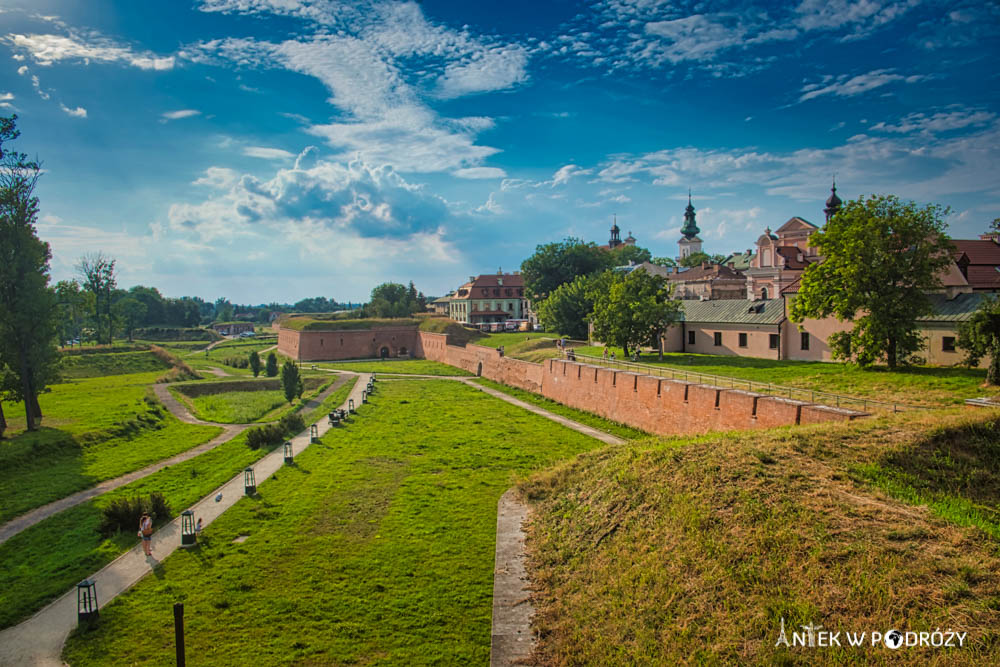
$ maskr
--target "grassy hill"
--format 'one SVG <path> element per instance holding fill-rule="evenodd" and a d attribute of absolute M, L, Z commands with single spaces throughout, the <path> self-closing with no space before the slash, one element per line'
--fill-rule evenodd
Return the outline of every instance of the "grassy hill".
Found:
<path fill-rule="evenodd" d="M 589 453 L 530 479 L 521 489 L 536 505 L 529 540 L 542 664 L 788 664 L 893 662 L 887 648 L 775 648 L 782 617 L 790 632 L 812 622 L 832 631 L 928 631 L 952 629 L 969 633 L 964 649 L 908 648 L 905 659 L 938 664 L 998 664 L 1000 660 L 1000 511 L 1000 416 L 996 413 L 951 412 L 910 414 L 839 425 L 683 439 L 641 441 Z"/>

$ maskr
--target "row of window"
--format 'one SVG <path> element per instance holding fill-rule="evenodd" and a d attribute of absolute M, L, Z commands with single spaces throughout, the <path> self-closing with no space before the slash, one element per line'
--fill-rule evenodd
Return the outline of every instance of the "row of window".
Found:
<path fill-rule="evenodd" d="M 949 352 L 956 352 L 956 338 L 951 336 L 944 336 L 942 339 L 942 351 Z M 800 332 L 800 349 L 806 351 L 810 349 L 810 334 L 807 332 Z M 748 334 L 741 331 L 738 335 L 738 346 L 742 348 L 748 347 Z M 777 349 L 779 345 L 779 334 L 769 334 L 769 349 Z M 721 347 L 723 343 L 722 338 L 722 332 L 717 331 L 713 333 L 713 345 L 717 347 Z M 688 345 L 696 345 L 696 331 L 688 331 Z"/>
<path fill-rule="evenodd" d="M 514 291 L 514 290 L 510 288 L 506 288 L 503 293 L 507 296 L 512 296 Z M 486 296 L 490 294 L 490 288 L 481 288 L 482 295 Z M 491 293 L 495 296 L 500 296 L 500 288 L 493 288 Z M 523 289 L 518 287 L 517 292 L 517 296 L 523 296 Z M 460 294 L 464 293 L 463 289 Z"/>
<path fill-rule="evenodd" d="M 801 350 L 809 350 L 810 338 L 808 332 L 801 332 L 801 336 L 800 340 Z M 769 334 L 769 349 L 778 349 L 780 341 L 779 334 Z M 742 348 L 748 347 L 748 334 L 741 331 L 738 335 L 738 346 Z M 713 333 L 713 345 L 720 348 L 723 344 L 722 332 L 718 331 Z M 688 331 L 688 345 L 696 345 L 696 331 Z"/>

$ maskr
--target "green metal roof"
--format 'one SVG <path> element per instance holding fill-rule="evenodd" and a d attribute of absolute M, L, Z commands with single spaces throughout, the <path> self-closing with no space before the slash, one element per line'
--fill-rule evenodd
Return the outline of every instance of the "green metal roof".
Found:
<path fill-rule="evenodd" d="M 684 312 L 683 319 L 688 322 L 707 323 L 736 323 L 770 325 L 779 324 L 785 317 L 783 298 L 764 300 L 737 300 L 681 301 Z"/>
<path fill-rule="evenodd" d="M 958 322 L 967 321 L 978 308 L 986 296 L 982 293 L 962 293 L 950 299 L 945 294 L 929 294 L 934 310 L 933 314 L 919 317 L 918 321 L 937 322 Z"/>

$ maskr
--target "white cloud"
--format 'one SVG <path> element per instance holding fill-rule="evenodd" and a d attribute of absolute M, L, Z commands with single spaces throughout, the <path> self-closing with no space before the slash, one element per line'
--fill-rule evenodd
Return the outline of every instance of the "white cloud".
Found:
<path fill-rule="evenodd" d="M 161 114 L 161 118 L 163 122 L 174 120 L 182 119 L 199 115 L 202 113 L 198 110 L 192 109 L 183 109 L 181 110 L 172 111 Z"/>
<path fill-rule="evenodd" d="M 26 66 L 21 66 L 17 69 L 17 73 L 22 76 L 28 72 L 28 67 Z"/>
<path fill-rule="evenodd" d="M 228 240 L 256 233 L 263 229 L 313 228 L 340 231 L 346 236 L 398 240 L 417 235 L 436 236 L 452 217 L 443 200 L 406 181 L 389 166 L 375 167 L 357 159 L 346 165 L 317 159 L 314 151 L 303 151 L 298 168 L 281 169 L 267 182 L 251 176 L 217 171 L 205 174 L 206 184 L 219 185 L 221 191 L 199 204 L 180 203 L 171 206 L 168 214 L 170 229 L 179 232 L 188 232 L 201 241 Z M 221 185 L 223 181 L 233 183 L 227 190 Z"/>
<path fill-rule="evenodd" d="M 232 169 L 223 167 L 210 167 L 205 170 L 204 175 L 193 181 L 193 185 L 199 185 L 224 189 L 232 187 L 239 178 L 239 173 Z"/>
<path fill-rule="evenodd" d="M 563 185 L 567 183 L 576 176 L 585 175 L 592 173 L 591 169 L 583 169 L 574 164 L 569 164 L 563 166 L 554 173 L 550 182 L 551 188 L 559 185 Z"/>
<path fill-rule="evenodd" d="M 50 93 L 42 89 L 39 79 L 37 75 L 32 75 L 31 79 L 33 88 L 34 88 L 39 96 L 44 100 L 50 99 Z"/>
<path fill-rule="evenodd" d="M 244 148 L 242 152 L 245 156 L 266 159 L 289 159 L 296 156 L 295 154 L 285 150 L 276 148 L 268 147 L 249 146 Z"/>
<path fill-rule="evenodd" d="M 74 109 L 69 108 L 64 104 L 60 103 L 61 110 L 71 116 L 79 118 L 87 118 L 87 112 L 85 108 L 79 106 Z"/>
<path fill-rule="evenodd" d="M 457 170 L 452 172 L 454 176 L 466 179 L 486 179 L 505 178 L 507 174 L 503 169 L 492 167 L 473 167 Z"/>
<path fill-rule="evenodd" d="M 905 76 L 897 73 L 892 69 L 880 69 L 849 77 L 845 75 L 840 75 L 825 85 L 813 83 L 805 85 L 801 90 L 802 94 L 798 101 L 803 102 L 824 95 L 834 95 L 842 97 L 849 97 L 858 95 L 895 82 L 915 83 L 923 80 L 927 77 L 923 75 L 913 75 Z"/>
<path fill-rule="evenodd" d="M 469 94 L 508 89 L 527 80 L 526 64 L 528 60 L 527 51 L 521 46 L 508 46 L 475 52 L 471 58 L 466 61 L 449 64 L 438 81 L 438 96 L 445 99 L 461 97 Z"/>
<path fill-rule="evenodd" d="M 903 2 L 889 2 L 878 0 L 804 0 L 796 9 L 796 24 L 804 30 L 829 30 L 853 26 L 855 31 L 852 36 L 862 35 L 901 16 L 911 8 L 919 4 L 919 0 L 907 0 Z"/>
<path fill-rule="evenodd" d="M 994 113 L 983 110 L 956 110 L 934 113 L 930 115 L 923 113 L 912 113 L 903 118 L 895 125 L 881 122 L 871 126 L 870 130 L 904 134 L 914 132 L 939 133 L 970 127 L 980 127 L 993 123 L 998 116 Z"/>
<path fill-rule="evenodd" d="M 2 39 L 15 49 L 27 52 L 38 65 L 47 66 L 65 60 L 81 60 L 87 63 L 92 61 L 110 63 L 116 62 L 147 70 L 168 70 L 174 67 L 175 61 L 173 56 L 161 57 L 149 52 L 137 53 L 127 46 L 122 46 L 104 37 L 94 37 L 89 40 L 85 40 L 74 35 L 34 34 L 26 35 L 11 33 Z"/>

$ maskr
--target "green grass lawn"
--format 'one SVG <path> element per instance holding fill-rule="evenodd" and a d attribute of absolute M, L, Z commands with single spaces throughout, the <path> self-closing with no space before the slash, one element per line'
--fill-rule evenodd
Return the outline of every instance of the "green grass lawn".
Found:
<path fill-rule="evenodd" d="M 351 362 L 315 362 L 316 367 L 338 370 L 345 370 L 362 373 L 369 372 L 445 376 L 469 376 L 473 374 L 458 368 L 437 362 L 421 359 L 404 359 L 402 360 L 374 360 Z M 309 369 L 313 364 L 309 362 L 303 362 L 303 367 Z"/>
<path fill-rule="evenodd" d="M 150 352 L 124 352 L 120 353 L 73 355 L 66 355 L 62 358 L 60 368 L 60 376 L 65 380 L 112 375 L 162 371 L 168 368 L 167 364 L 157 358 Z"/>
<path fill-rule="evenodd" d="M 979 387 L 985 380 L 985 370 L 977 369 L 930 367 L 903 368 L 893 371 L 878 367 L 866 370 L 850 364 L 763 359 L 733 356 L 686 354 L 676 353 L 664 354 L 664 362 L 660 363 L 656 353 L 641 354 L 641 363 L 728 377 L 864 398 L 886 402 L 925 406 L 935 406 L 961 404 L 966 398 L 999 393 L 999 388 L 986 389 Z M 577 353 L 601 357 L 604 347 L 577 347 Z M 622 349 L 610 348 L 621 361 Z"/>
<path fill-rule="evenodd" d="M 602 418 L 593 414 L 572 408 L 533 393 L 517 388 L 512 387 L 483 378 L 476 378 L 474 382 L 505 393 L 523 401 L 586 425 L 624 439 L 647 438 L 649 434 L 637 429 Z"/>
<path fill-rule="evenodd" d="M 207 421 L 238 424 L 255 422 L 265 415 L 287 403 L 282 389 L 271 391 L 234 391 L 197 397 L 189 399 L 193 404 L 195 414 L 200 418 Z"/>
<path fill-rule="evenodd" d="M 209 351 L 192 354 L 188 351 L 182 351 L 176 352 L 185 362 L 194 368 L 201 369 L 212 367 L 219 367 L 234 375 L 252 375 L 252 371 L 248 368 L 241 369 L 224 365 L 223 360 L 229 357 L 237 357 L 248 358 L 250 353 L 255 350 L 261 355 L 262 369 L 262 374 L 268 354 L 262 351 L 277 344 L 277 340 L 273 338 L 268 340 L 246 339 L 227 340 Z M 279 361 L 279 366 L 286 359 L 274 349 Z"/>
<path fill-rule="evenodd" d="M 199 548 L 170 556 L 159 572 L 104 608 L 97 629 L 70 637 L 64 656 L 72 664 L 170 664 L 174 631 L 164 617 L 173 601 L 185 602 L 187 652 L 205 666 L 247 661 L 257 664 L 485 664 L 489 657 L 497 499 L 521 476 L 595 446 L 595 441 L 456 382 L 386 382 L 350 426 L 335 430 L 297 457 L 295 466 L 259 486 L 260 498 L 243 500 L 206 529 Z M 244 543 L 232 543 L 241 534 L 250 535 Z"/>
<path fill-rule="evenodd" d="M 24 420 L 18 404 L 6 404 L 5 410 L 11 425 L 7 439 L 0 441 L 0 511 L 0 521 L 6 521 L 36 507 L 184 451 L 209 440 L 221 431 L 218 427 L 185 424 L 172 417 L 156 400 L 148 399 L 149 386 L 161 373 L 156 372 L 81 379 L 52 386 L 51 391 L 42 395 L 40 401 L 44 414 L 43 427 L 37 432 L 24 432 Z"/>
<path fill-rule="evenodd" d="M 484 334 L 484 337 L 476 341 L 475 344 L 490 347 L 495 347 L 501 345 L 509 346 L 517 343 L 521 343 L 527 340 L 546 339 L 556 339 L 560 337 L 558 334 L 542 332 L 507 332 L 501 333 Z"/>
<path fill-rule="evenodd" d="M 96 530 L 100 522 L 100 510 L 116 498 L 160 492 L 165 495 L 175 515 L 223 484 L 266 452 L 249 450 L 242 435 L 210 451 L 56 515 L 18 534 L 0 546 L 0 628 L 19 622 L 88 576 L 137 544 L 132 531 L 109 539 L 102 539 Z M 349 380 L 344 386 L 336 390 L 321 406 L 305 416 L 309 424 L 345 401 L 354 383 Z M 363 415 L 371 408 L 359 406 L 359 414 Z"/>

